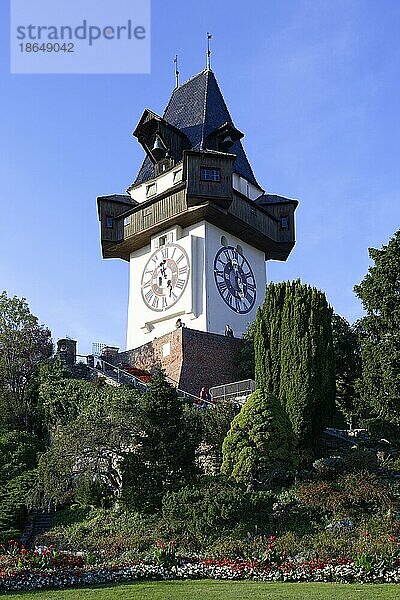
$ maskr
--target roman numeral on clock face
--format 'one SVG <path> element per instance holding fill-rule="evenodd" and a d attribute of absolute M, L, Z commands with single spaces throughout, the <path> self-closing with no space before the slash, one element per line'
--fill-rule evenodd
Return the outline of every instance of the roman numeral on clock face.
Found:
<path fill-rule="evenodd" d="M 227 283 L 226 285 L 225 281 L 221 281 L 218 283 L 218 287 L 219 289 L 222 293 L 226 291 L 227 289 Z"/>
<path fill-rule="evenodd" d="M 152 290 L 150 290 L 146 292 L 145 297 L 146 301 L 149 302 L 151 301 L 153 296 L 154 296 L 154 294 Z"/>

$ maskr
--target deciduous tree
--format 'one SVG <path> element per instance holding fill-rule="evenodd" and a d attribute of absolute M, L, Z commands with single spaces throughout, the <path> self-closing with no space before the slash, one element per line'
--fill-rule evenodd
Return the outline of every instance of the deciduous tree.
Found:
<path fill-rule="evenodd" d="M 369 256 L 373 262 L 361 283 L 354 288 L 356 294 L 361 300 L 367 315 L 359 321 L 358 327 L 360 332 L 362 348 L 362 371 L 361 390 L 362 402 L 369 407 L 373 415 L 383 423 L 400 426 L 400 229 L 390 240 L 388 244 L 380 249 L 369 248 Z"/>
<path fill-rule="evenodd" d="M 32 397 L 26 393 L 29 382 L 40 363 L 51 356 L 53 349 L 50 331 L 38 322 L 38 318 L 31 313 L 25 298 L 9 297 L 4 290 L 0 295 L 0 383 L 3 390 L 2 401 L 4 409 L 13 415 L 15 423 L 26 429 L 31 429 L 34 418 L 34 407 L 31 402 Z"/>
<path fill-rule="evenodd" d="M 334 314 L 332 318 L 333 343 L 335 363 L 336 393 L 336 405 L 338 409 L 344 416 L 347 422 L 351 424 L 360 412 L 358 397 L 357 385 L 361 372 L 361 350 L 359 338 L 356 327 L 352 326 L 344 317 Z"/>

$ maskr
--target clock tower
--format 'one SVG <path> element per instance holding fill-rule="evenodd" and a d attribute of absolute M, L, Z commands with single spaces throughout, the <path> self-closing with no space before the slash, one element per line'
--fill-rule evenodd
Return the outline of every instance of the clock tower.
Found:
<path fill-rule="evenodd" d="M 99 197 L 98 202 L 103 258 L 122 258 L 130 264 L 130 286 L 128 316 L 127 349 L 136 348 L 174 331 L 181 324 L 191 329 L 214 334 L 223 334 L 228 323 L 238 338 L 244 332 L 248 323 L 254 320 L 257 308 L 263 302 L 266 280 L 266 263 L 267 259 L 286 260 L 295 243 L 295 228 L 294 217 L 297 201 L 265 192 L 256 179 L 242 146 L 243 133 L 234 125 L 212 70 L 208 68 L 175 88 L 162 117 L 146 108 L 133 134 L 144 149 L 145 158 L 136 178 L 126 193 Z"/>

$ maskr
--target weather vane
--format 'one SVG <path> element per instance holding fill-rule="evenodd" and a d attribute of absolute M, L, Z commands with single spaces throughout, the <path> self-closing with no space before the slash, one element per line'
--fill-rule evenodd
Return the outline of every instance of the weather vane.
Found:
<path fill-rule="evenodd" d="M 179 87 L 179 78 L 178 61 L 178 55 L 176 54 L 174 59 L 175 69 L 176 87 L 176 88 Z"/>
<path fill-rule="evenodd" d="M 211 35 L 208 31 L 207 34 L 207 69 L 211 69 L 211 52 L 210 41 L 212 37 L 212 33 Z"/>

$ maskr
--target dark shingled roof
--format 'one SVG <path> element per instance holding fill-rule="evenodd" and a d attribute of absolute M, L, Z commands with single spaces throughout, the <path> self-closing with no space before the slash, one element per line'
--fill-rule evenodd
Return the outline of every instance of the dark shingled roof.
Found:
<path fill-rule="evenodd" d="M 214 74 L 211 70 L 206 69 L 190 79 L 174 90 L 164 113 L 163 118 L 169 123 L 181 131 L 187 136 L 195 150 L 205 150 L 205 140 L 210 133 L 226 123 L 234 125 Z M 234 165 L 234 171 L 251 182 L 257 185 L 253 172 L 240 141 L 236 141 L 229 151 L 237 156 Z M 134 184 L 136 185 L 146 181 L 154 176 L 154 167 L 150 159 L 146 156 Z"/>

